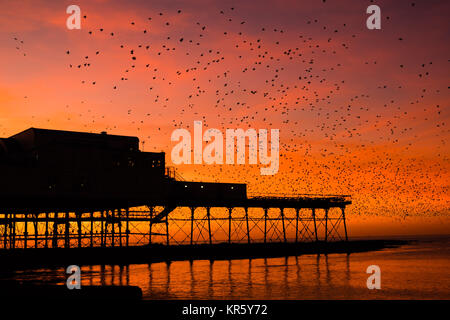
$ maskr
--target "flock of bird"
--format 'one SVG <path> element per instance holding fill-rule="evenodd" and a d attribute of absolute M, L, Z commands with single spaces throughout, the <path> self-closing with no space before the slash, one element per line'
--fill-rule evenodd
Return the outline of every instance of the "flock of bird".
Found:
<path fill-rule="evenodd" d="M 121 30 L 110 30 L 89 20 L 89 14 L 83 15 L 83 29 L 91 38 L 87 52 L 81 55 L 70 48 L 61 53 L 67 57 L 67 67 L 71 77 L 78 77 L 81 85 L 90 86 L 111 92 L 107 102 L 114 106 L 114 98 L 134 86 L 146 107 L 124 106 L 124 117 L 119 122 L 128 121 L 147 149 L 164 150 L 168 156 L 166 160 L 170 166 L 171 132 L 178 128 L 192 129 L 193 120 L 201 120 L 206 128 L 214 127 L 223 130 L 230 128 L 280 129 L 280 172 L 273 176 L 259 176 L 259 166 L 196 165 L 180 167 L 178 171 L 188 179 L 248 183 L 250 192 L 291 194 L 296 193 L 319 193 L 352 194 L 354 199 L 353 212 L 361 214 L 391 215 L 400 218 L 410 215 L 425 215 L 448 214 L 449 149 L 446 140 L 449 132 L 445 122 L 445 105 L 429 105 L 431 100 L 447 93 L 427 83 L 437 65 L 431 56 L 427 61 L 417 61 L 416 65 L 401 62 L 395 71 L 400 74 L 406 70 L 420 87 L 415 91 L 407 89 L 408 83 L 387 79 L 377 84 L 367 79 L 367 86 L 357 86 L 364 82 L 364 71 L 386 67 L 382 57 L 374 58 L 369 57 L 356 68 L 349 68 L 345 55 L 359 55 L 352 49 L 360 35 L 347 25 L 327 25 L 315 18 L 300 23 L 298 28 L 257 27 L 241 17 L 237 8 L 233 7 L 212 12 L 216 25 L 210 26 L 194 20 L 189 25 L 178 23 L 185 10 L 154 13 L 145 20 L 128 18 L 126 31 L 135 34 L 132 40 L 122 35 Z M 79 111 L 79 119 L 84 120 L 86 131 L 118 133 L 119 124 L 112 119 L 106 128 L 100 126 L 107 122 L 108 115 L 96 113 L 93 105 L 84 113 Z M 98 73 L 89 71 L 112 51 L 123 60 L 102 62 L 124 67 L 121 74 L 97 80 Z M 301 23 L 314 27 L 322 33 L 319 38 L 303 33 Z M 97 49 L 106 41 L 113 41 L 107 49 Z M 66 110 L 76 114 L 78 108 L 68 104 Z M 392 35 L 399 42 L 406 43 L 404 36 Z M 22 50 L 23 41 L 15 38 L 18 50 Z M 354 72 L 362 74 L 356 81 L 357 93 L 351 87 L 356 85 Z M 421 131 L 424 123 L 430 124 L 427 132 Z M 434 141 L 433 147 L 427 146 L 427 141 Z M 81 101 L 86 107 L 90 101 Z M 159 135 L 166 139 L 163 144 Z M 430 152 L 434 158 L 429 162 Z"/>

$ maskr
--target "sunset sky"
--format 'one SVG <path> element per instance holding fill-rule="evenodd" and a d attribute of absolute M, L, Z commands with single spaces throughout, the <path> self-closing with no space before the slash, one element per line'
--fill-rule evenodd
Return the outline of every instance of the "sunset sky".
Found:
<path fill-rule="evenodd" d="M 280 129 L 280 169 L 275 176 L 260 176 L 259 165 L 189 165 L 175 166 L 183 178 L 191 180 L 247 183 L 249 193 L 307 193 L 350 194 L 354 200 L 348 215 L 355 234 L 448 233 L 450 224 L 449 78 L 449 1 L 361 1 L 357 0 L 291 1 L 147 1 L 143 0 L 117 1 L 98 0 L 82 1 L 25 1 L 3 0 L 0 5 L 0 137 L 6 137 L 31 127 L 139 136 L 142 151 L 166 151 L 166 164 L 171 167 L 170 151 L 176 143 L 169 139 L 176 128 L 192 129 L 195 120 L 200 120 L 206 128 Z M 368 30 L 366 9 L 371 3 L 381 7 L 381 30 Z M 81 30 L 68 30 L 66 7 L 76 3 L 81 9 Z"/>

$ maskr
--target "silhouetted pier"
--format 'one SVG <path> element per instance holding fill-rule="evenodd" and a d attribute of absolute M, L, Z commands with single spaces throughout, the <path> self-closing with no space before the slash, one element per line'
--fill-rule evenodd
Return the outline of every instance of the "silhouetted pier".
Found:
<path fill-rule="evenodd" d="M 248 243 L 289 242 L 348 240 L 345 213 L 345 207 L 351 203 L 350 197 L 345 195 L 247 195 L 246 184 L 196 182 L 184 181 L 173 169 L 165 167 L 164 153 L 140 152 L 138 138 L 130 137 L 31 128 L 12 137 L 0 139 L 0 173 L 3 178 L 0 182 L 0 248 L 4 249 L 96 247 L 125 247 L 159 243 L 167 245 L 184 244 Z"/>

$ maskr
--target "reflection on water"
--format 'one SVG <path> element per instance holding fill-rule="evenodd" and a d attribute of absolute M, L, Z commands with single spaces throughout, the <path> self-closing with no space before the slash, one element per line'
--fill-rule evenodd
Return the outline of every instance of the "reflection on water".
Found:
<path fill-rule="evenodd" d="M 450 299 L 450 250 L 447 241 L 441 242 L 421 242 L 416 244 L 374 252 L 347 254 L 309 255 L 275 258 L 215 261 L 201 260 L 119 266 L 102 265 L 82 267 L 82 285 L 138 285 L 143 291 L 145 299 L 438 299 Z M 31 272 L 16 272 L 15 279 L 35 279 L 57 283 L 65 283 L 64 269 L 46 270 Z M 366 286 L 366 280 L 369 275 L 365 273 L 367 267 L 373 264 L 379 265 L 381 269 L 381 290 L 369 290 Z"/>

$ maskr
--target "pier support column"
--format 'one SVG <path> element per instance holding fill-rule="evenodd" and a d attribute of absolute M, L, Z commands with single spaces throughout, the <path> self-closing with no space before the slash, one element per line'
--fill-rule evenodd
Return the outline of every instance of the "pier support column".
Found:
<path fill-rule="evenodd" d="M 210 207 L 206 207 L 207 213 L 208 227 L 209 239 L 209 243 L 211 246 L 212 242 L 212 239 L 211 226 L 210 211 Z"/>
<path fill-rule="evenodd" d="M 195 215 L 194 217 L 195 212 L 195 208 L 194 207 L 190 207 L 191 211 L 191 229 L 190 244 L 193 245 L 193 241 L 194 225 L 194 221 Z"/>
<path fill-rule="evenodd" d="M 249 221 L 248 211 L 248 207 L 243 208 L 245 209 L 245 213 L 246 223 L 247 234 L 248 244 L 252 243 L 251 242 L 250 236 Z"/>
<path fill-rule="evenodd" d="M 122 247 L 122 221 L 121 216 L 122 218 L 122 209 L 117 209 L 118 219 L 119 236 L 119 246 Z"/>
<path fill-rule="evenodd" d="M 298 231 L 299 215 L 299 209 L 297 208 L 295 208 L 296 214 L 296 232 L 295 241 L 297 244 L 298 240 Z"/>
<path fill-rule="evenodd" d="M 53 232 L 52 248 L 57 248 L 58 246 L 58 224 L 59 214 L 58 212 L 54 212 L 53 227 Z"/>
<path fill-rule="evenodd" d="M 342 216 L 344 228 L 345 236 L 345 240 L 348 241 L 348 237 L 346 224 L 345 211 L 345 207 L 341 207 Z"/>
<path fill-rule="evenodd" d="M 9 229 L 8 214 L 6 213 L 4 214 L 5 220 L 3 236 L 4 238 L 3 244 L 4 242 L 3 248 L 6 249 L 7 247 L 8 227 Z"/>
<path fill-rule="evenodd" d="M 287 241 L 285 225 L 285 218 L 284 220 L 285 215 L 284 212 L 285 208 L 280 208 L 280 212 L 282 221 L 282 227 L 284 240 L 285 244 Z"/>
<path fill-rule="evenodd" d="M 129 232 L 130 234 L 129 227 L 129 209 L 127 206 L 126 211 L 126 245 L 128 248 L 129 244 Z"/>
<path fill-rule="evenodd" d="M 115 209 L 112 209 L 111 212 L 111 246 L 114 247 L 115 245 Z"/>
<path fill-rule="evenodd" d="M 24 215 L 24 245 L 25 250 L 27 248 L 28 234 L 28 216 L 26 212 Z"/>
<path fill-rule="evenodd" d="M 49 214 L 47 211 L 45 214 L 45 240 L 44 247 L 47 248 L 48 248 L 48 242 L 49 238 L 48 240 L 49 234 Z"/>
<path fill-rule="evenodd" d="M 9 248 L 12 249 L 13 247 L 13 222 L 14 224 L 13 214 L 9 214 L 9 221 L 8 225 L 9 229 L 9 240 L 8 238 Z"/>
<path fill-rule="evenodd" d="M 10 249 L 15 247 L 15 223 L 14 214 L 10 213 L 9 216 L 9 247 Z"/>
<path fill-rule="evenodd" d="M 328 210 L 330 209 L 326 208 L 325 211 L 325 242 L 327 242 L 328 234 Z"/>
<path fill-rule="evenodd" d="M 70 238 L 69 217 L 69 212 L 65 212 L 65 235 L 65 248 L 69 248 L 70 246 Z"/>
<path fill-rule="evenodd" d="M 104 247 L 105 245 L 105 237 L 104 233 L 105 219 L 105 212 L 103 209 L 101 212 L 101 219 L 100 224 L 101 222 L 100 231 L 100 237 L 101 247 Z"/>
<path fill-rule="evenodd" d="M 149 231 L 149 244 L 153 243 L 152 242 L 152 233 L 153 221 L 154 211 L 154 207 L 152 206 L 150 206 L 150 214 Z"/>
<path fill-rule="evenodd" d="M 94 230 L 94 212 L 90 212 L 90 247 L 93 247 L 93 244 L 94 240 L 93 242 Z"/>
<path fill-rule="evenodd" d="M 9 247 L 10 249 L 13 248 L 13 240 L 15 230 L 13 229 L 13 225 L 15 224 L 12 213 L 10 213 L 9 216 L 8 220 L 9 236 Z"/>
<path fill-rule="evenodd" d="M 166 226 L 166 244 L 169 245 L 169 223 L 168 216 L 167 214 L 165 222 Z"/>
<path fill-rule="evenodd" d="M 82 213 L 78 212 L 75 213 L 77 221 L 77 225 L 78 243 L 78 247 L 81 248 L 82 244 L 82 226 L 81 217 Z"/>
<path fill-rule="evenodd" d="M 13 218 L 11 224 L 12 222 L 12 233 L 11 235 L 12 239 L 12 243 L 10 245 L 11 248 L 11 245 L 14 250 L 16 246 L 16 226 L 15 215 L 13 214 L 11 214 L 12 218 Z"/>
<path fill-rule="evenodd" d="M 38 215 L 40 214 L 34 214 L 34 220 L 33 222 L 35 242 L 35 248 L 39 247 L 38 246 L 38 232 L 39 234 L 38 227 Z"/>
<path fill-rule="evenodd" d="M 229 231 L 228 234 L 228 243 L 231 243 L 231 234 L 232 230 L 231 232 L 232 224 L 232 212 L 233 208 L 229 207 L 228 210 L 229 214 L 228 219 L 228 228 L 229 226 L 228 231 Z"/>
<path fill-rule="evenodd" d="M 315 239 L 317 243 L 318 241 L 317 225 L 316 221 L 315 208 L 312 208 L 312 214 L 314 227 Z"/>
<path fill-rule="evenodd" d="M 268 212 L 268 208 L 264 208 L 264 243 L 266 243 L 267 239 L 267 226 Z"/>

